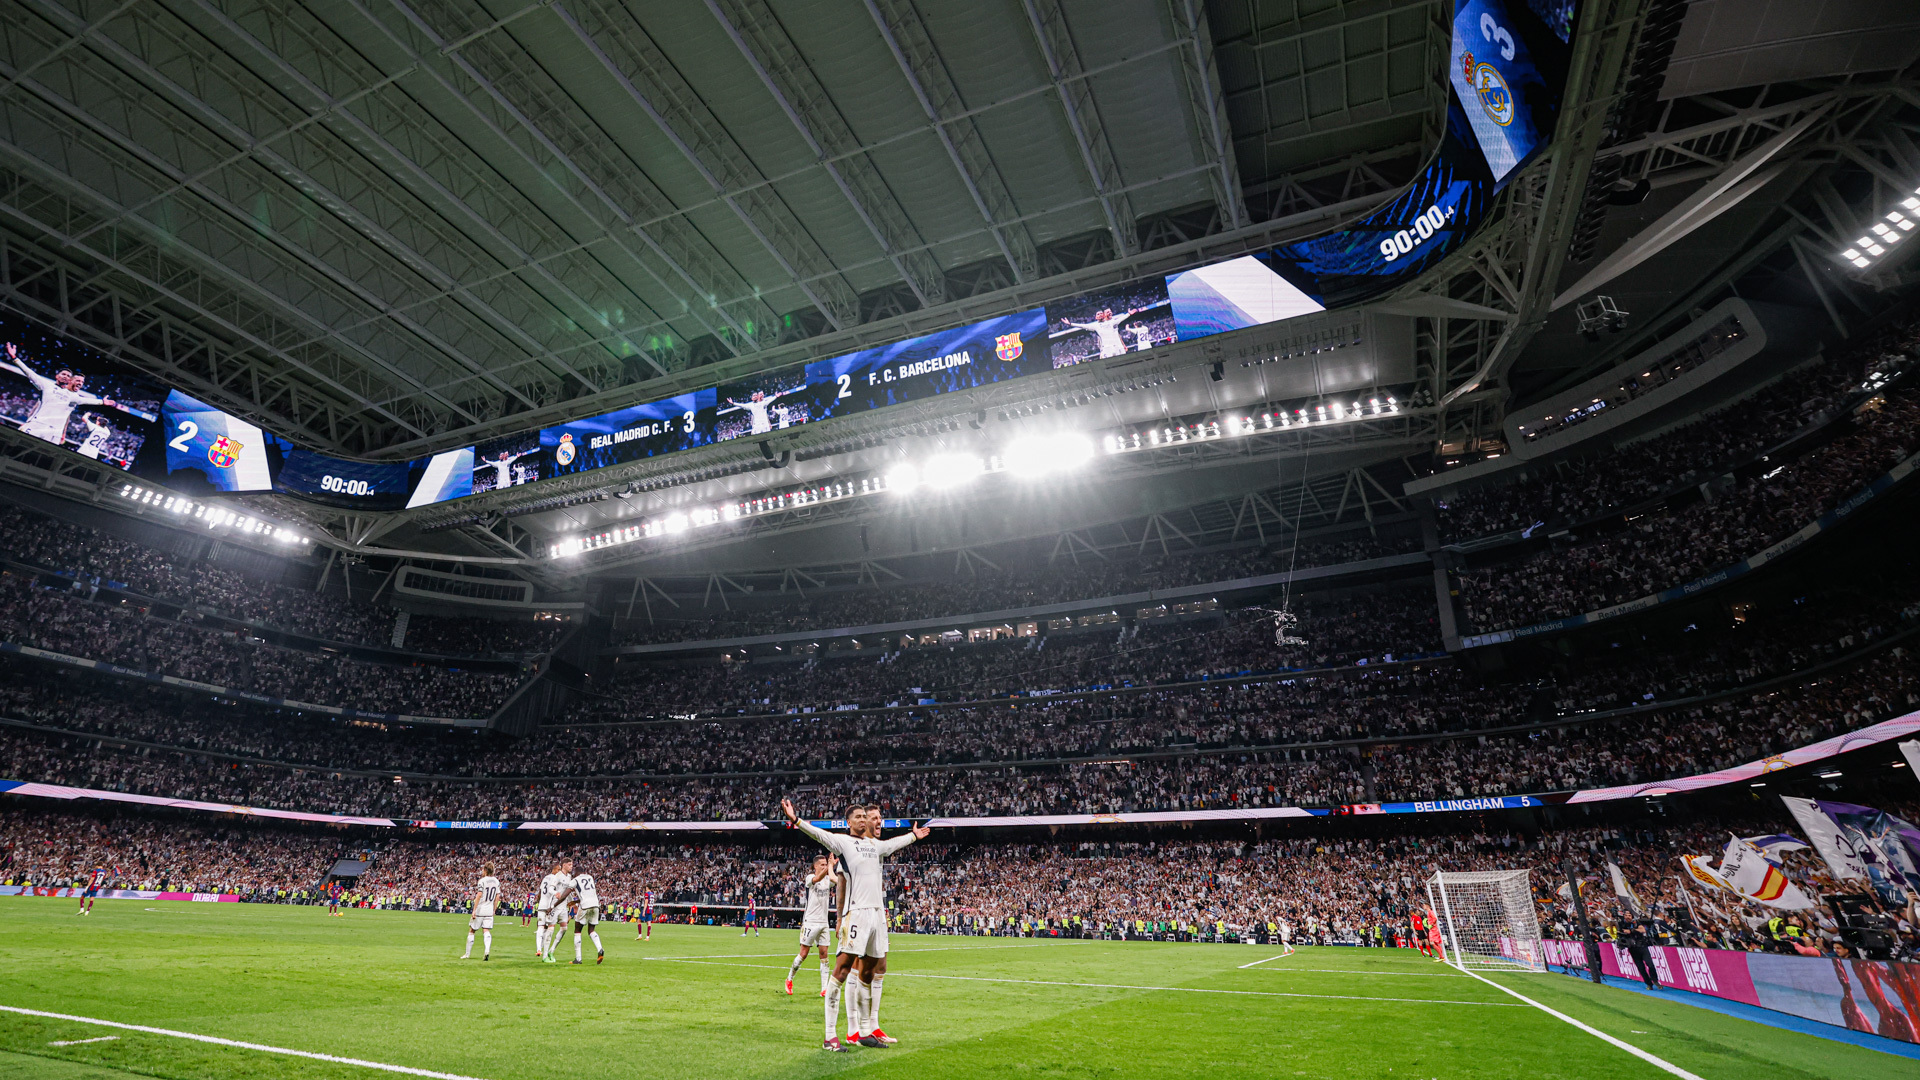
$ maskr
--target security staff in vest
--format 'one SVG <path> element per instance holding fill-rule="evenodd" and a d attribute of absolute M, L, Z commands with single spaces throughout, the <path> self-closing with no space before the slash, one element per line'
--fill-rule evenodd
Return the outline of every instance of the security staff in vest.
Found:
<path fill-rule="evenodd" d="M 1628 925 L 1623 938 L 1634 964 L 1648 989 L 1658 989 L 1660 985 L 1652 960 L 1650 948 L 1652 937 L 1649 924 L 1652 920 L 1644 919 Z"/>

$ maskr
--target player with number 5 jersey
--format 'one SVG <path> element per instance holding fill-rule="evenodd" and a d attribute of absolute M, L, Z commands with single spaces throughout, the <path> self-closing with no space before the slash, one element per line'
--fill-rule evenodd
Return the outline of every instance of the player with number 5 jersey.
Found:
<path fill-rule="evenodd" d="M 838 1051 L 847 1049 L 837 1037 L 837 1019 L 848 973 L 858 968 L 863 986 L 870 986 L 877 961 L 888 952 L 883 864 L 885 857 L 931 834 L 924 825 L 886 841 L 879 840 L 880 818 L 863 812 L 849 813 L 847 835 L 830 833 L 799 817 L 790 799 L 782 799 L 782 809 L 789 821 L 839 857 L 846 879 L 846 910 L 842 918 L 836 962 L 827 997 L 825 1050 Z M 859 1045 L 877 1048 L 888 1045 L 869 1034 Z M 873 1029 L 871 1017 L 863 1016 L 855 1031 Z"/>

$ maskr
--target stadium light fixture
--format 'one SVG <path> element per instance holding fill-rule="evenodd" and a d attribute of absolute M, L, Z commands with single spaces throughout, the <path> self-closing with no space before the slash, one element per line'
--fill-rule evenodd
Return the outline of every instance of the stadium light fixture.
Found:
<path fill-rule="evenodd" d="M 1869 269 L 1904 240 L 1920 223 L 1920 188 L 1916 188 L 1914 192 L 1872 224 L 1851 245 L 1840 252 L 1840 257 L 1858 269 Z"/>
<path fill-rule="evenodd" d="M 986 470 L 986 463 L 976 456 L 958 453 L 935 455 L 922 463 L 919 470 L 921 482 L 931 489 L 944 490 L 960 487 L 979 477 Z"/>
<path fill-rule="evenodd" d="M 903 463 L 896 466 L 887 473 L 884 478 L 886 489 L 900 495 L 910 494 L 921 485 L 921 471 L 910 463 Z"/>
<path fill-rule="evenodd" d="M 1056 435 L 1023 437 L 1010 443 L 1000 455 L 1005 471 L 1022 478 L 1038 478 L 1071 470 L 1083 466 L 1095 456 L 1096 448 L 1091 439 L 1081 434 L 1068 433 Z"/>

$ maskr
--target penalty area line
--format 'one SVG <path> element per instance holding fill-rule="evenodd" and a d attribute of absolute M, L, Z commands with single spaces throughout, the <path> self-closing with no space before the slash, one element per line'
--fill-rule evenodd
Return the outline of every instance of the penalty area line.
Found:
<path fill-rule="evenodd" d="M 1487 1007 L 1520 1008 L 1525 1006 L 1495 1001 L 1467 1001 L 1463 1000 L 1385 997 L 1366 995 L 1340 995 L 1193 987 L 1185 987 L 1036 980 L 889 971 L 888 977 L 982 982 L 1003 984 L 1189 993 L 1330 1000 L 1426 1004 L 1442 1004 Z M 698 960 L 669 960 L 665 958 L 646 958 L 696 965 L 768 970 L 786 970 L 778 966 L 735 964 Z"/>
<path fill-rule="evenodd" d="M 1702 1078 L 1653 1054 L 1597 1029 L 1564 1013 L 1558 1011 L 1468 969 L 1459 968 L 1465 973 L 1525 1003 L 1652 1064 L 1657 1067 L 1684 1080 L 1702 1080 Z"/>
<path fill-rule="evenodd" d="M 314 1052 L 292 1049 L 173 1030 L 4 1005 L 0 1005 L 0 1012 L 59 1020 L 255 1051 L 348 1065 L 439 1080 L 480 1080 L 474 1077 Z M 95 1039 L 48 1045 L 76 1045 L 82 1042 L 104 1041 Z"/>

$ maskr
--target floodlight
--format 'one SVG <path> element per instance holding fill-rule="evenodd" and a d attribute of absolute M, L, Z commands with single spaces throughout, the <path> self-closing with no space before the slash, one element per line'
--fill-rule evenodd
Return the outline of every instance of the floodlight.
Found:
<path fill-rule="evenodd" d="M 920 476 L 923 483 L 934 489 L 947 489 L 957 487 L 969 482 L 980 475 L 986 466 L 981 459 L 971 455 L 958 453 L 937 455 L 926 460 L 920 467 Z"/>
<path fill-rule="evenodd" d="M 1095 456 L 1095 445 L 1085 436 L 1073 433 L 1046 436 L 1031 436 L 1018 439 L 1007 446 L 1001 455 L 1008 472 L 1021 477 L 1041 477 L 1081 467 Z"/>
<path fill-rule="evenodd" d="M 919 470 L 910 464 L 902 463 L 888 472 L 885 478 L 887 488 L 897 494 L 907 494 L 919 487 L 921 479 Z"/>

